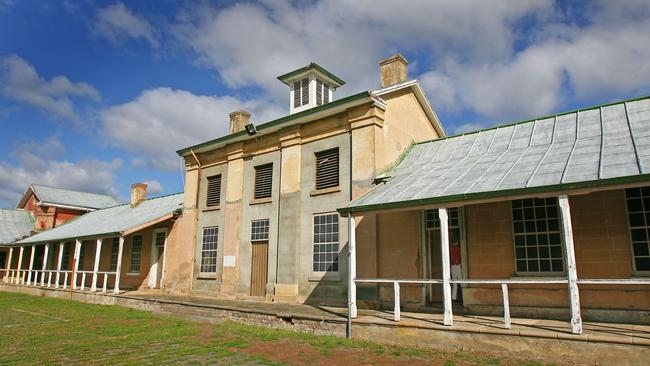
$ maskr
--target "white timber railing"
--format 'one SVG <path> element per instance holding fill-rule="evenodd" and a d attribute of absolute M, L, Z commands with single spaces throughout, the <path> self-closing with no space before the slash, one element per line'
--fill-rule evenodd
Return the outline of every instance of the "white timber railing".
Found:
<path fill-rule="evenodd" d="M 645 285 L 650 284 L 650 279 L 578 279 L 577 274 L 570 207 L 568 197 L 564 195 L 559 195 L 558 199 L 564 247 L 564 255 L 567 272 L 566 278 L 554 279 L 451 279 L 450 269 L 449 248 L 448 215 L 447 208 L 438 208 L 438 215 L 440 223 L 440 235 L 442 274 L 442 279 L 396 279 L 356 278 L 356 217 L 352 214 L 348 214 L 349 235 L 348 254 L 348 337 L 352 338 L 352 319 L 357 317 L 356 284 L 361 283 L 392 284 L 395 298 L 394 313 L 395 322 L 400 320 L 400 284 L 443 284 L 443 324 L 447 326 L 453 325 L 453 319 L 451 289 L 451 284 L 501 285 L 504 311 L 504 326 L 509 329 L 511 325 L 508 289 L 508 285 L 533 284 L 545 285 L 550 284 L 567 284 L 570 305 L 572 334 L 582 334 L 582 320 L 578 285 Z"/>
<path fill-rule="evenodd" d="M 511 324 L 509 298 L 509 290 L 508 285 L 536 284 L 537 285 L 562 284 L 568 284 L 568 279 L 550 279 L 546 280 L 518 279 L 461 279 L 457 280 L 449 280 L 450 284 L 501 285 L 503 300 L 504 329 L 511 329 Z M 400 292 L 402 284 L 416 284 L 420 285 L 437 284 L 443 284 L 442 279 L 378 279 L 361 278 L 353 280 L 357 284 L 392 284 L 394 295 L 394 309 L 393 313 L 395 322 L 399 322 L 401 317 L 401 297 Z M 578 285 L 650 285 L 650 279 L 577 279 Z"/>
<path fill-rule="evenodd" d="M 34 269 L 34 257 L 37 245 L 31 245 L 29 268 L 23 269 L 23 259 L 25 246 L 20 246 L 19 257 L 16 268 L 11 268 L 13 252 L 15 247 L 10 248 L 5 275 L 2 282 L 17 285 L 51 288 L 50 287 L 67 289 L 69 285 L 72 289 L 83 291 L 87 289 L 92 292 L 100 290 L 103 294 L 108 292 L 109 279 L 113 277 L 113 293 L 119 293 L 119 289 L 124 241 L 124 237 L 119 237 L 116 271 L 100 271 L 99 267 L 102 243 L 102 239 L 97 239 L 96 244 L 94 266 L 92 271 L 79 269 L 79 261 L 82 242 L 78 238 L 75 242 L 73 266 L 73 270 L 63 270 L 63 256 L 64 242 L 59 244 L 58 256 L 56 269 L 48 269 L 50 249 L 50 244 L 45 244 L 43 258 L 42 269 Z M 89 286 L 87 280 L 91 280 Z"/>

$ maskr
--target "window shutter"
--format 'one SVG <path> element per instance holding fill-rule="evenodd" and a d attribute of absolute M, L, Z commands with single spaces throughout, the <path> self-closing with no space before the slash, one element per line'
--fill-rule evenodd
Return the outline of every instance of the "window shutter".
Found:
<path fill-rule="evenodd" d="M 319 106 L 323 104 L 323 85 L 322 81 L 317 79 L 316 94 L 316 102 L 317 106 Z"/>
<path fill-rule="evenodd" d="M 318 190 L 327 188 L 336 187 L 339 185 L 339 149 L 337 148 L 332 149 L 316 153 L 316 189 Z"/>
<path fill-rule="evenodd" d="M 301 83 L 302 93 L 302 104 L 300 105 L 305 105 L 309 103 L 309 78 L 304 78 L 306 79 L 302 79 Z"/>
<path fill-rule="evenodd" d="M 327 84 L 323 84 L 323 94 L 324 104 L 329 103 L 329 87 Z"/>
<path fill-rule="evenodd" d="M 255 167 L 255 180 L 254 197 L 255 199 L 271 197 L 272 193 L 272 177 L 273 167 L 272 163 Z"/>
<path fill-rule="evenodd" d="M 221 175 L 212 176 L 207 178 L 208 182 L 206 206 L 211 207 L 220 205 L 221 187 Z"/>
<path fill-rule="evenodd" d="M 300 102 L 301 92 L 301 83 L 300 81 L 296 81 L 295 83 L 294 81 L 294 108 L 300 107 L 301 106 Z"/>

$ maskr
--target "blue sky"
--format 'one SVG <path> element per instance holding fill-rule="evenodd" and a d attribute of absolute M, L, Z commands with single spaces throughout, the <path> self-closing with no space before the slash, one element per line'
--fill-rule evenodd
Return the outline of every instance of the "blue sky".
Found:
<path fill-rule="evenodd" d="M 377 60 L 400 51 L 409 61 L 409 77 L 419 79 L 448 132 L 456 133 L 576 108 L 650 94 L 650 6 L 647 1 L 602 1 L 565 3 L 547 0 L 531 1 L 411 1 L 407 7 L 394 1 L 360 1 L 344 0 L 297 2 L 279 0 L 258 2 L 154 1 L 145 2 L 0 0 L 0 207 L 13 207 L 28 183 L 39 183 L 109 194 L 126 200 L 131 182 L 148 181 L 152 196 L 182 191 L 180 162 L 174 150 L 222 135 L 227 131 L 228 113 L 240 108 L 251 112 L 253 122 L 261 123 L 288 113 L 287 89 L 275 77 L 314 60 L 348 82 L 335 94 L 335 98 L 379 87 Z"/>

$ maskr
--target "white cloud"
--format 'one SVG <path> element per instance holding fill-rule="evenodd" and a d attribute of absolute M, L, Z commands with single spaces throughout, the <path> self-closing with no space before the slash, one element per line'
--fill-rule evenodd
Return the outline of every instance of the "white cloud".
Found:
<path fill-rule="evenodd" d="M 251 120 L 254 124 L 265 122 L 272 117 L 279 115 L 281 111 L 269 106 L 270 104 L 263 100 L 249 101 L 242 101 L 232 97 L 200 96 L 187 91 L 167 88 L 157 88 L 144 91 L 135 99 L 127 103 L 102 110 L 101 117 L 104 132 L 116 146 L 135 153 L 136 157 L 131 164 L 135 166 L 147 166 L 158 169 L 173 170 L 179 168 L 178 157 L 174 151 L 182 148 L 227 134 L 229 123 L 228 113 L 240 109 L 248 110 L 252 115 Z"/>
<path fill-rule="evenodd" d="M 422 49 L 436 59 L 444 59 L 447 55 L 461 52 L 469 57 L 492 59 L 511 56 L 514 38 L 511 25 L 527 14 L 541 12 L 550 7 L 550 1 L 454 2 L 413 1 L 407 7 L 390 0 L 368 3 L 349 0 L 315 2 L 312 6 L 294 6 L 288 1 L 275 1 L 262 4 L 238 4 L 222 9 L 203 6 L 180 15 L 174 34 L 197 53 L 202 63 L 217 70 L 225 82 L 232 87 L 259 86 L 279 100 L 286 97 L 285 87 L 274 78 L 279 75 L 314 61 L 350 82 L 344 93 L 351 93 L 379 86 L 377 60 L 397 51 L 417 51 Z"/>
<path fill-rule="evenodd" d="M 71 162 L 60 158 L 64 151 L 63 145 L 55 138 L 49 138 L 40 143 L 32 142 L 19 145 L 12 151 L 11 156 L 17 159 L 18 165 L 7 161 L 0 161 L 0 207 L 11 207 L 15 206 L 28 185 L 32 183 L 38 183 L 52 186 L 111 195 L 116 197 L 118 193 L 114 186 L 114 175 L 122 166 L 121 160 L 104 161 L 96 159 L 89 159 L 75 162 Z"/>
<path fill-rule="evenodd" d="M 154 48 L 159 47 L 159 40 L 158 35 L 151 23 L 144 18 L 136 15 L 121 2 L 118 2 L 114 4 L 98 10 L 96 15 L 95 26 L 95 31 L 100 35 L 115 44 L 119 44 L 129 38 L 146 41 Z"/>
<path fill-rule="evenodd" d="M 7 97 L 36 107 L 56 118 L 66 119 L 79 122 L 80 118 L 75 110 L 72 98 L 88 99 L 98 102 L 101 98 L 99 92 L 89 84 L 82 82 L 72 82 L 64 76 L 57 76 L 49 80 L 40 77 L 33 66 L 24 59 L 16 55 L 11 55 L 0 58 L 0 93 Z"/>
<path fill-rule="evenodd" d="M 157 180 L 149 180 L 144 182 L 148 187 L 147 186 L 148 193 L 153 194 L 157 194 L 161 193 L 165 190 L 164 189 L 161 183 Z"/>

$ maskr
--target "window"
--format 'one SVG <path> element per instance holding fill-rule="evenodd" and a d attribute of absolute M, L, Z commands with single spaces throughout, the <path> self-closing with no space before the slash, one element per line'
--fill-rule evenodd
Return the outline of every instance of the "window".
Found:
<path fill-rule="evenodd" d="M 83 270 L 84 268 L 85 259 L 86 251 L 86 246 L 82 244 L 80 247 L 79 257 L 79 261 L 78 270 Z"/>
<path fill-rule="evenodd" d="M 330 188 L 339 186 L 339 149 L 337 148 L 315 153 L 316 159 L 316 190 Z"/>
<path fill-rule="evenodd" d="M 426 210 L 426 229 L 440 230 L 440 222 L 438 214 L 438 210 Z M 458 208 L 450 208 L 447 210 L 448 214 L 448 229 L 459 229 L 459 212 Z"/>
<path fill-rule="evenodd" d="M 314 229 L 313 252 L 313 272 L 338 272 L 339 232 L 339 223 L 338 214 L 323 214 L 314 216 Z"/>
<path fill-rule="evenodd" d="M 0 252 L 0 269 L 6 269 L 7 253 L 7 252 L 2 251 L 4 252 Z"/>
<path fill-rule="evenodd" d="M 297 108 L 301 106 L 305 105 L 309 103 L 309 80 L 310 79 L 307 78 L 294 82 L 294 108 Z"/>
<path fill-rule="evenodd" d="M 325 83 L 318 79 L 316 81 L 316 104 L 319 106 L 323 104 L 325 104 L 329 102 L 329 86 Z"/>
<path fill-rule="evenodd" d="M 200 272 L 205 273 L 215 273 L 217 269 L 217 260 L 218 238 L 218 227 L 207 227 L 203 228 L 203 232 L 201 254 L 201 259 Z"/>
<path fill-rule="evenodd" d="M 263 219 L 259 220 L 253 220 L 251 224 L 251 241 L 255 241 L 268 240 L 269 236 L 269 219 Z"/>
<path fill-rule="evenodd" d="M 132 242 L 131 257 L 129 273 L 140 273 L 141 257 L 142 253 L 142 249 L 143 235 L 134 235 L 132 238 Z"/>
<path fill-rule="evenodd" d="M 158 255 L 163 252 L 165 248 L 166 232 L 162 231 L 159 231 L 155 233 L 155 245 L 158 252 Z"/>
<path fill-rule="evenodd" d="M 516 268 L 516 272 L 533 273 L 555 273 L 564 271 L 563 262 L 562 245 L 557 198 L 537 199 L 512 200 L 512 210 Z"/>
<path fill-rule="evenodd" d="M 220 206 L 221 186 L 221 175 L 216 175 L 214 176 L 207 177 L 208 184 L 207 187 L 207 193 L 206 206 L 209 207 Z"/>
<path fill-rule="evenodd" d="M 117 269 L 118 254 L 119 248 L 119 238 L 113 238 L 111 248 L 111 259 L 109 271 L 116 271 Z"/>
<path fill-rule="evenodd" d="M 644 187 L 642 188 L 636 188 L 626 189 L 626 196 L 630 233 L 632 243 L 634 263 L 634 270 L 640 272 L 650 272 L 650 187 Z"/>
<path fill-rule="evenodd" d="M 255 172 L 254 195 L 254 199 L 267 198 L 271 197 L 272 193 L 272 179 L 273 167 L 272 163 L 254 167 Z"/>
<path fill-rule="evenodd" d="M 64 243 L 63 250 L 62 260 L 62 264 L 61 269 L 64 270 L 70 270 L 70 255 L 72 243 L 70 242 L 66 242 L 68 243 Z"/>

